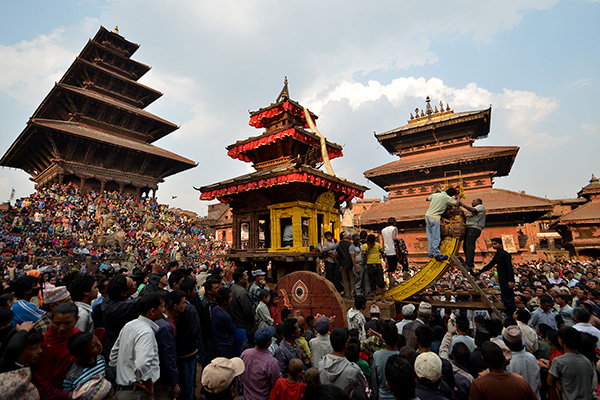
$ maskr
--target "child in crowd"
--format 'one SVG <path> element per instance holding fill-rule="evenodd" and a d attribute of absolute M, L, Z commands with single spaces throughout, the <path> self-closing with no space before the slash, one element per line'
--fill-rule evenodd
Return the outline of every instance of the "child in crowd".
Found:
<path fill-rule="evenodd" d="M 314 316 L 310 315 L 306 317 L 306 331 L 304 336 L 305 336 L 307 343 L 308 341 L 309 343 L 312 338 L 316 337 L 315 324 L 316 321 Z"/>
<path fill-rule="evenodd" d="M 276 326 L 280 324 L 282 324 L 281 311 L 279 308 L 279 296 L 278 294 L 275 290 L 272 294 L 271 292 L 271 297 L 269 303 L 268 302 L 268 307 L 271 317 L 274 321 L 273 325 Z"/>
<path fill-rule="evenodd" d="M 297 340 L 301 347 L 302 351 L 305 355 L 304 363 L 308 369 L 311 365 L 311 353 L 308 342 L 305 337 L 305 318 L 301 314 L 298 316 L 296 316 L 300 330 L 300 335 Z"/>
<path fill-rule="evenodd" d="M 263 289 L 259 295 L 259 301 L 258 305 L 256 309 L 256 320 L 258 329 L 270 326 L 272 326 L 275 320 L 272 318 L 267 305 L 270 301 L 271 297 L 271 292 L 267 289 Z"/>
<path fill-rule="evenodd" d="M 33 323 L 30 321 L 24 323 L 19 326 L 19 330 L 11 336 L 5 348 L 4 353 L 0 361 L 0 373 L 12 371 L 35 364 L 39 358 L 42 352 L 41 344 L 44 338 L 43 335 L 33 328 Z"/>
<path fill-rule="evenodd" d="M 271 355 L 275 355 L 274 354 L 276 350 L 279 346 L 284 337 L 283 334 L 283 324 L 278 324 L 280 325 L 276 325 L 276 332 L 271 344 L 269 347 L 269 351 Z"/>
<path fill-rule="evenodd" d="M 289 373 L 287 377 L 278 379 L 270 395 L 270 400 L 298 400 L 302 398 L 306 385 L 305 383 L 299 381 L 303 375 L 303 362 L 299 359 L 295 358 L 289 361 L 288 368 Z"/>
<path fill-rule="evenodd" d="M 63 390 L 68 391 L 74 391 L 84 385 L 87 381 L 96 376 L 100 376 L 104 381 L 107 370 L 107 366 L 104 359 L 101 354 L 102 352 L 102 345 L 97 336 L 89 332 L 79 332 L 72 335 L 69 339 L 67 347 L 68 351 L 77 359 L 65 377 L 63 384 Z M 104 397 L 96 397 L 99 399 L 112 398 L 112 388 L 110 392 L 104 393 Z M 101 389 L 103 386 L 103 382 L 99 380 L 97 388 Z"/>

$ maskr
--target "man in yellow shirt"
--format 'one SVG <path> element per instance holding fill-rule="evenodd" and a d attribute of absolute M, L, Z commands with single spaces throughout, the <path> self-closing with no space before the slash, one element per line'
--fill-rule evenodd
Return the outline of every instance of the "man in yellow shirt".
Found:
<path fill-rule="evenodd" d="M 383 250 L 380 244 L 376 242 L 375 235 L 371 234 L 367 236 L 367 243 L 362 246 L 363 253 L 366 253 L 366 257 L 367 271 L 372 292 L 374 296 L 373 300 L 376 301 L 378 292 L 380 293 L 382 302 L 387 303 L 387 302 L 384 296 L 385 288 L 385 283 L 381 263 L 381 257 L 383 254 Z"/>

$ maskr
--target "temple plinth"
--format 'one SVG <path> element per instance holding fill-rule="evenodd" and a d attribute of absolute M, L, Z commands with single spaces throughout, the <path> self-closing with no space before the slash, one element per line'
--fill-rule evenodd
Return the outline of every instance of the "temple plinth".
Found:
<path fill-rule="evenodd" d="M 308 128 L 303 106 L 289 98 L 287 79 L 275 103 L 250 113 L 250 126 L 266 129 L 261 135 L 237 142 L 227 147 L 227 153 L 230 157 L 251 163 L 256 171 L 248 174 L 200 188 L 201 200 L 216 199 L 231 206 L 233 223 L 233 244 L 228 257 L 238 263 L 266 269 L 267 262 L 271 262 L 277 272 L 276 279 L 294 270 L 314 268 L 317 254 L 311 251 L 322 241 L 324 232 L 331 231 L 338 237 L 340 229 L 340 203 L 355 197 L 363 198 L 365 187 L 322 171 L 318 168 L 323 161 L 320 136 Z M 326 141 L 324 145 L 330 159 L 342 156 L 342 146 Z M 311 119 L 316 120 L 317 116 L 308 111 Z"/>
<path fill-rule="evenodd" d="M 159 183 L 169 176 L 196 166 L 195 162 L 151 144 L 179 127 L 143 109 L 160 97 L 162 93 L 136 82 L 151 68 L 130 58 L 140 45 L 128 41 L 117 33 L 101 27 L 93 39 L 89 41 L 62 78 L 52 89 L 29 120 L 26 127 L 0 160 L 0 165 L 22 169 L 30 174 L 37 187 L 43 187 L 57 183 L 71 183 L 83 189 L 118 191 L 141 195 L 156 191 Z"/>

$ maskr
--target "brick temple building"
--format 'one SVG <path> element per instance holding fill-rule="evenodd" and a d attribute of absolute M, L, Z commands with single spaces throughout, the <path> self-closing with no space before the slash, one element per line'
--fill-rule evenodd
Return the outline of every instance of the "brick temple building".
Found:
<path fill-rule="evenodd" d="M 137 82 L 151 68 L 130 58 L 140 46 L 128 41 L 118 34 L 117 28 L 113 33 L 102 26 L 93 39 L 89 41 L 62 78 L 52 89 L 31 117 L 23 131 L 0 160 L 0 165 L 22 169 L 30 175 L 37 188 L 59 183 L 71 183 L 83 189 L 118 191 L 141 195 L 155 195 L 159 183 L 169 176 L 196 166 L 195 162 L 154 145 L 152 143 L 176 130 L 178 126 L 144 110 L 149 105 L 163 94 Z"/>
<path fill-rule="evenodd" d="M 562 237 L 562 246 L 569 252 L 571 256 L 582 259 L 600 257 L 600 180 L 593 175 L 589 183 L 579 191 L 577 199 L 569 202 L 572 209 L 563 213 L 556 220 L 551 223 L 550 227 L 559 232 Z"/>
<path fill-rule="evenodd" d="M 475 198 L 481 198 L 487 210 L 487 225 L 477 242 L 476 262 L 487 261 L 492 254 L 490 239 L 494 237 L 502 237 L 505 247 L 517 261 L 531 257 L 531 246 L 535 232 L 527 231 L 526 226 L 553 210 L 555 204 L 550 200 L 494 187 L 494 178 L 508 175 L 511 169 L 519 149 L 515 146 L 473 146 L 475 140 L 487 137 L 490 131 L 491 109 L 455 113 L 448 105 L 432 106 L 428 97 L 423 110 L 416 109 L 407 124 L 395 129 L 375 135 L 380 144 L 391 154 L 397 155 L 400 159 L 364 172 L 366 178 L 389 192 L 389 199 L 362 212 L 356 219 L 362 229 L 380 230 L 385 226 L 388 218 L 393 216 L 397 219 L 399 227 L 405 230 L 403 237 L 407 244 L 411 262 L 421 263 L 428 260 L 424 216 L 429 204 L 425 199 L 440 185 L 463 185 L 468 205 Z"/>

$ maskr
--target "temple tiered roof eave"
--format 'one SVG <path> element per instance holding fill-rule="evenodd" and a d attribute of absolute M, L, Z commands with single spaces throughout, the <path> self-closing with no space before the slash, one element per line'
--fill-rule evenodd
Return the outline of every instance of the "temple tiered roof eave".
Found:
<path fill-rule="evenodd" d="M 503 189 L 472 190 L 465 194 L 469 201 L 475 198 L 481 198 L 486 209 L 486 213 L 491 216 L 496 215 L 516 213 L 529 214 L 532 221 L 553 209 L 554 205 L 553 201 L 547 199 Z M 375 225 L 387 223 L 387 219 L 391 216 L 395 217 L 398 222 L 423 221 L 430 202 L 425 201 L 428 195 L 417 198 L 395 198 L 375 206 L 361 214 L 360 219 L 361 225 Z"/>
<path fill-rule="evenodd" d="M 385 189 L 391 185 L 415 179 L 412 175 L 418 174 L 431 179 L 439 179 L 444 177 L 443 172 L 449 170 L 460 170 L 463 165 L 475 162 L 481 163 L 484 168 L 494 172 L 494 177 L 508 176 L 519 150 L 519 146 L 472 146 L 419 154 L 391 162 L 364 172 L 364 176 L 379 186 Z M 491 161 L 499 158 L 501 162 Z M 407 179 L 402 179 L 403 174 Z"/>
<path fill-rule="evenodd" d="M 43 129 L 52 132 L 58 132 L 90 141 L 104 144 L 157 157 L 168 160 L 176 164 L 169 173 L 162 176 L 165 177 L 194 167 L 198 165 L 196 162 L 161 148 L 148 143 L 133 140 L 129 138 L 116 135 L 112 133 L 74 122 L 42 119 L 31 119 L 25 129 L 15 141 L 0 160 L 0 165 L 17 168 L 25 169 L 22 163 L 22 157 L 25 151 L 33 151 L 37 143 L 33 134 L 35 129 Z"/>
<path fill-rule="evenodd" d="M 163 119 L 151 113 L 123 101 L 118 100 L 106 95 L 95 92 L 90 90 L 61 83 L 56 83 L 55 85 L 34 113 L 32 118 L 55 119 L 51 114 L 54 107 L 60 99 L 62 94 L 66 92 L 78 96 L 85 101 L 94 100 L 105 104 L 112 109 L 117 109 L 129 114 L 136 118 L 141 118 L 156 124 L 156 132 L 151 135 L 140 135 L 145 137 L 143 139 L 151 142 L 159 139 L 178 129 L 178 125 Z M 109 125 L 111 121 L 102 121 Z"/>
<path fill-rule="evenodd" d="M 104 45 L 107 47 L 113 47 L 117 51 L 122 51 L 126 56 L 131 57 L 138 49 L 140 45 L 127 40 L 119 34 L 113 31 L 108 30 L 102 25 L 99 30 L 96 34 L 92 40 L 96 42 Z M 104 42 L 109 42 L 112 44 L 109 46 L 104 44 Z"/>
<path fill-rule="evenodd" d="M 252 190 L 260 189 L 266 187 L 284 185 L 295 182 L 305 183 L 315 186 L 320 186 L 338 192 L 343 193 L 350 197 L 357 197 L 362 198 L 364 193 L 369 188 L 326 173 L 315 168 L 305 165 L 286 165 L 254 172 L 206 186 L 201 187 L 199 190 L 201 193 L 200 200 L 209 200 L 218 199 L 221 201 L 225 197 L 234 195 Z"/>
<path fill-rule="evenodd" d="M 230 157 L 244 161 L 249 161 L 251 160 L 244 154 L 259 147 L 272 144 L 282 139 L 286 136 L 293 136 L 298 140 L 311 145 L 318 144 L 321 140 L 316 134 L 299 126 L 285 126 L 278 129 L 266 132 L 261 135 L 248 138 L 237 142 L 226 147 L 227 153 Z M 342 146 L 336 143 L 326 141 L 326 145 L 328 149 L 330 159 L 336 158 L 342 156 Z"/>
<path fill-rule="evenodd" d="M 77 78 L 84 77 L 89 77 L 90 73 L 95 74 L 102 74 L 109 79 L 113 79 L 119 82 L 133 92 L 139 91 L 138 99 L 130 98 L 124 96 L 120 93 L 101 86 L 94 82 L 90 82 L 92 85 L 92 91 L 96 88 L 107 91 L 113 96 L 118 96 L 118 99 L 128 103 L 135 107 L 145 108 L 163 95 L 161 92 L 144 85 L 124 75 L 118 73 L 112 70 L 91 62 L 78 56 L 58 83 L 67 85 L 77 87 L 79 82 Z"/>
<path fill-rule="evenodd" d="M 424 143 L 434 140 L 442 140 L 446 132 L 449 134 L 456 132 L 463 137 L 465 130 L 465 126 L 470 126 L 468 137 L 472 140 L 487 137 L 490 129 L 491 117 L 491 107 L 487 109 L 456 113 L 443 113 L 446 114 L 437 118 L 434 113 L 430 118 L 426 117 L 422 120 L 418 122 L 412 122 L 397 128 L 381 133 L 374 135 L 380 144 L 391 154 L 397 154 L 402 152 L 398 150 L 403 144 L 401 141 L 407 142 Z M 427 134 L 433 132 L 433 137 Z"/>
<path fill-rule="evenodd" d="M 553 225 L 565 225 L 588 224 L 600 224 L 600 202 L 592 201 L 580 206 L 562 215 Z"/>
<path fill-rule="evenodd" d="M 112 48 L 103 45 L 90 39 L 79 55 L 79 57 L 99 65 L 112 69 L 117 73 L 128 77 L 133 80 L 138 80 L 149 71 L 151 67 L 138 61 L 134 60 Z M 107 55 L 113 57 L 113 61 L 118 60 L 122 66 L 120 67 L 112 65 L 98 56 L 105 56 Z"/>

